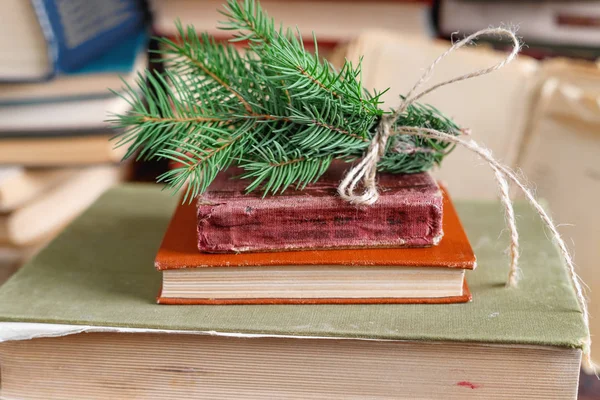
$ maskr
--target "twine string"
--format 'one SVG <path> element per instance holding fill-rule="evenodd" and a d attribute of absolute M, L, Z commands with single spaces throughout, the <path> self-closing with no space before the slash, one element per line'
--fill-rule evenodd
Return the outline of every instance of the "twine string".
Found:
<path fill-rule="evenodd" d="M 372 204 L 376 202 L 379 196 L 377 190 L 375 180 L 377 163 L 384 154 L 388 139 L 393 134 L 392 127 L 400 115 L 413 103 L 427 94 L 443 86 L 489 73 L 502 68 L 516 57 L 520 49 L 520 43 L 512 31 L 504 28 L 489 28 L 477 32 L 457 42 L 437 58 L 427 69 L 421 77 L 410 90 L 397 110 L 390 115 L 383 116 L 362 162 L 352 169 L 348 173 L 339 186 L 338 191 L 341 197 L 354 204 Z M 420 87 L 431 77 L 436 66 L 446 57 L 458 49 L 470 43 L 478 37 L 487 34 L 497 34 L 508 36 L 514 43 L 513 49 L 507 57 L 495 65 L 453 78 L 435 85 L 419 93 L 415 94 Z M 364 192 L 360 195 L 355 193 L 358 185 L 363 177 Z"/>
<path fill-rule="evenodd" d="M 398 126 L 393 130 L 394 125 L 399 116 L 403 114 L 410 105 L 427 94 L 443 86 L 493 72 L 503 67 L 516 58 L 521 46 L 513 31 L 503 28 L 489 28 L 477 32 L 456 43 L 437 58 L 425 72 L 408 93 L 399 107 L 392 114 L 382 117 L 374 136 L 361 162 L 348 172 L 338 187 L 338 193 L 345 200 L 356 205 L 373 205 L 379 198 L 376 182 L 377 164 L 384 155 L 389 137 L 400 134 L 404 134 L 449 142 L 464 147 L 485 160 L 493 171 L 500 195 L 500 199 L 505 211 L 505 217 L 510 236 L 510 265 L 507 286 L 516 287 L 520 276 L 519 261 L 519 237 L 513 205 L 509 195 L 509 181 L 513 182 L 524 194 L 551 232 L 554 240 L 565 262 L 582 314 L 587 335 L 582 341 L 584 368 L 597 372 L 591 358 L 591 338 L 589 326 L 589 312 L 583 288 L 583 282 L 577 273 L 573 259 L 564 241 L 550 217 L 536 199 L 532 192 L 517 176 L 512 170 L 495 159 L 490 150 L 471 139 L 465 139 L 456 135 L 434 129 L 405 126 Z M 416 92 L 431 76 L 435 68 L 443 59 L 456 50 L 470 43 L 480 35 L 498 34 L 510 38 L 514 45 L 510 54 L 500 62 L 490 67 L 482 69 L 441 82 L 421 92 Z M 363 192 L 358 195 L 357 188 L 362 184 Z"/>

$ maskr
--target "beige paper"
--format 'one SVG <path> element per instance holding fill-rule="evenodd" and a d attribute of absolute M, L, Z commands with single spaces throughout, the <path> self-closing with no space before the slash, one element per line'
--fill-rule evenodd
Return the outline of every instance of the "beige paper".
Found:
<path fill-rule="evenodd" d="M 559 229 L 573 253 L 579 274 L 590 288 L 588 292 L 592 338 L 600 336 L 600 158 L 600 78 L 600 73 L 595 76 L 596 89 L 592 82 L 588 85 L 582 84 L 582 77 L 560 78 L 550 79 L 543 87 L 528 142 L 520 158 L 524 174 L 535 188 L 538 196 L 547 200 L 549 207 L 556 222 L 560 224 Z M 573 81 L 583 85 L 574 86 Z M 600 361 L 596 351 L 596 362 Z M 536 279 L 528 276 L 524 279 Z"/>

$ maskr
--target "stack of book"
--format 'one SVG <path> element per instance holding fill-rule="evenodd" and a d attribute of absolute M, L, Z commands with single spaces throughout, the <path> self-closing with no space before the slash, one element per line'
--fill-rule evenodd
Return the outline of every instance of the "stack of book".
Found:
<path fill-rule="evenodd" d="M 379 220 L 360 206 L 342 218 L 326 211 L 333 199 L 316 191 L 277 200 L 295 204 L 287 210 L 257 217 L 260 200 L 215 191 L 197 207 L 178 205 L 178 200 L 153 186 L 127 185 L 110 190 L 0 289 L 0 361 L 2 398 L 37 399 L 81 398 L 96 399 L 121 398 L 300 399 L 315 398 L 374 399 L 575 399 L 585 326 L 563 264 L 533 210 L 517 205 L 524 236 L 522 266 L 533 279 L 524 279 L 517 288 L 505 289 L 506 270 L 497 233 L 504 226 L 500 205 L 474 202 L 459 204 L 458 210 L 478 251 L 478 268 L 467 273 L 474 301 L 458 304 L 388 304 L 400 299 L 445 299 L 458 294 L 463 281 L 463 270 L 473 266 L 473 257 L 449 198 L 441 199 L 439 189 L 425 176 L 416 182 L 400 178 L 402 188 L 392 188 L 382 196 Z M 298 250 L 259 253 L 279 220 L 280 226 L 273 248 L 310 242 L 312 247 L 357 246 L 351 241 L 384 232 L 378 244 L 397 247 L 400 238 L 386 233 L 404 222 L 415 234 L 400 231 L 406 243 L 434 246 L 408 249 Z M 154 298 L 162 283 L 152 267 L 153 259 L 174 276 L 163 275 L 161 302 L 204 304 L 192 306 L 158 306 Z M 223 249 L 210 247 L 204 237 L 231 237 Z M 254 242 L 253 253 L 230 254 L 236 247 Z M 401 192 L 406 202 L 396 200 L 395 215 L 385 204 Z M 233 213 L 255 225 L 230 223 Z M 229 253 L 201 254 L 197 247 L 222 251 Z M 441 228 L 435 224 L 442 213 L 444 236 L 438 241 Z M 171 223 L 156 257 L 157 248 L 170 219 Z M 304 199 L 321 213 L 307 212 Z M 345 229 L 330 229 L 338 221 Z M 431 227 L 420 233 L 423 221 Z M 450 260 L 462 264 L 444 265 Z"/>
<path fill-rule="evenodd" d="M 12 267 L 31 254 L 91 203 L 108 187 L 120 179 L 122 172 L 116 165 L 126 149 L 115 149 L 110 139 L 114 134 L 105 121 L 112 113 L 125 113 L 129 107 L 128 102 L 110 91 L 132 83 L 147 64 L 147 41 L 142 10 L 135 0 L 115 0 L 100 2 L 76 1 L 72 2 L 8 0 L 3 6 L 0 31 L 6 30 L 0 40 L 0 53 L 11 54 L 0 61 L 0 265 Z"/>
<path fill-rule="evenodd" d="M 336 190 L 349 165 L 335 162 L 316 183 L 267 197 L 269 185 L 247 194 L 248 181 L 230 179 L 240 173 L 235 168 L 222 171 L 207 192 L 188 205 L 150 185 L 125 185 L 109 190 L 16 273 L 0 289 L 0 398 L 37 399 L 85 398 L 90 399 L 126 398 L 295 399 L 431 399 L 575 399 L 587 328 L 559 254 L 545 235 L 544 226 L 533 210 L 521 205 L 516 207 L 523 229 L 521 266 L 533 279 L 524 279 L 517 288 L 505 288 L 504 247 L 496 238 L 504 223 L 499 204 L 463 203 L 456 209 L 447 192 L 428 172 L 406 175 L 378 174 L 379 199 L 374 205 L 353 205 L 342 200 Z M 31 220 L 39 223 L 53 206 L 38 207 Z M 63 196 L 58 202 L 68 204 L 72 196 Z M 476 243 L 477 261 L 470 243 Z M 85 183 L 101 180 L 87 177 Z"/>
<path fill-rule="evenodd" d="M 343 178 L 344 166 L 337 163 L 316 183 L 300 191 L 289 190 L 278 196 L 263 197 L 261 193 L 244 194 L 244 189 L 249 182 L 229 179 L 235 170 L 222 173 L 206 194 L 198 200 L 198 206 L 183 203 L 177 208 L 155 260 L 155 267 L 162 272 L 163 280 L 159 303 L 178 304 L 413 303 L 447 303 L 469 301 L 470 295 L 464 278 L 465 271 L 475 268 L 475 257 L 449 198 L 428 173 L 405 175 L 382 174 L 378 179 L 383 193 L 377 205 L 357 207 L 346 202 L 336 195 L 337 184 Z"/>

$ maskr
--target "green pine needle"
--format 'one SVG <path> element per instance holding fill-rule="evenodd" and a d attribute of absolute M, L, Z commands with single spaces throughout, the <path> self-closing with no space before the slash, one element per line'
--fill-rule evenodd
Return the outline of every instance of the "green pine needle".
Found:
<path fill-rule="evenodd" d="M 363 87 L 360 78 L 360 65 L 354 66 L 347 61 L 338 72 L 329 63 L 306 51 L 300 33 L 277 27 L 255 0 L 236 1 L 229 0 L 222 13 L 227 19 L 220 28 L 235 31 L 232 42 L 247 40 L 250 48 L 245 53 L 238 52 L 232 44 L 219 43 L 206 34 L 198 36 L 194 28 L 177 23 L 178 41 L 160 38 L 161 50 L 157 51 L 166 65 L 166 72 L 148 72 L 139 76 L 135 86 L 126 86 L 122 92 L 116 92 L 130 103 L 132 110 L 111 120 L 121 130 L 117 137 L 117 146 L 129 146 L 125 158 L 137 155 L 137 159 L 170 159 L 178 166 L 162 175 L 157 179 L 176 192 L 186 186 L 184 200 L 190 201 L 206 190 L 219 172 L 233 164 L 246 171 L 241 177 L 251 179 L 247 191 L 262 190 L 265 195 L 280 193 L 291 187 L 301 189 L 320 178 L 335 158 L 348 160 L 360 157 L 367 148 L 384 113 L 380 108 L 382 93 L 371 93 Z M 406 135 L 392 137 L 379 164 L 379 170 L 397 173 L 414 173 L 424 171 L 439 163 L 453 148 L 446 142 Z M 431 106 L 413 104 L 397 120 L 396 125 L 425 127 L 455 134 L 459 132 L 457 125 Z"/>

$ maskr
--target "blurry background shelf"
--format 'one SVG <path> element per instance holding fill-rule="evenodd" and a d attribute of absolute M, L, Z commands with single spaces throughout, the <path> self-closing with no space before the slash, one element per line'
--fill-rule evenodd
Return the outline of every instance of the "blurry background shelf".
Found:
<path fill-rule="evenodd" d="M 138 74 L 148 67 L 148 40 L 146 7 L 138 0 L 108 0 L 100 2 L 43 0 L 35 1 L 6 0 L 0 15 L 0 53 L 5 55 L 0 63 L 0 266 L 0 279 L 6 279 L 15 268 L 34 254 L 108 188 L 121 180 L 130 179 L 131 163 L 119 164 L 126 148 L 115 148 L 115 143 L 108 140 L 116 134 L 106 121 L 110 113 L 126 113 L 130 105 L 108 89 L 118 90 L 125 84 L 133 84 Z"/>

